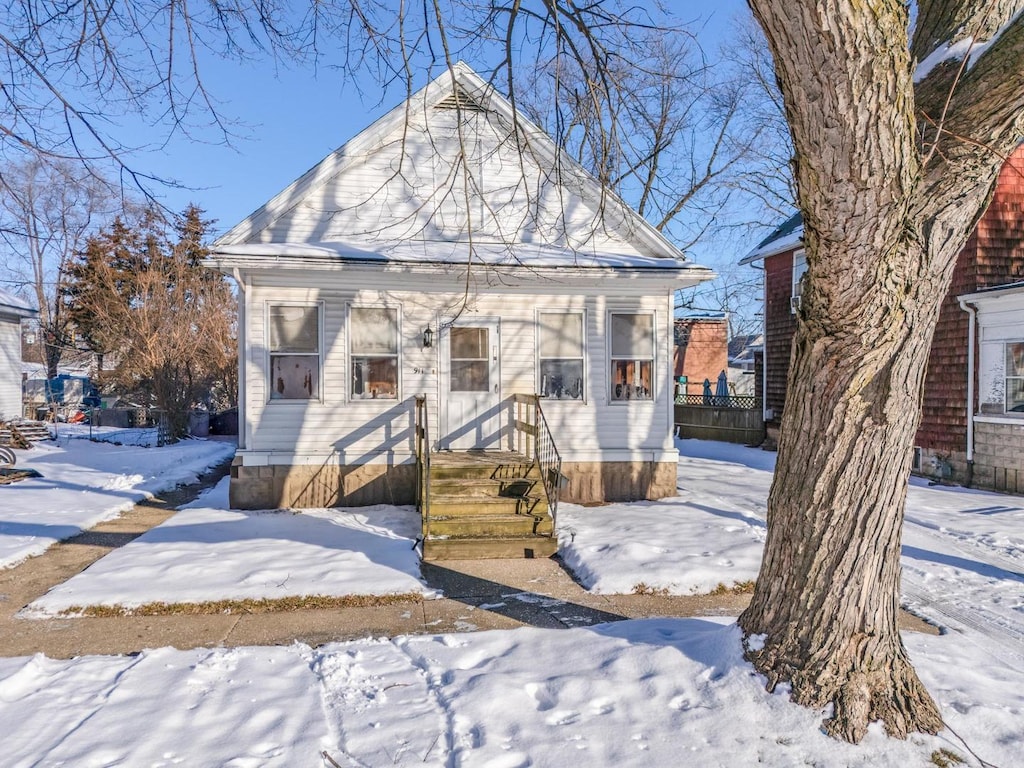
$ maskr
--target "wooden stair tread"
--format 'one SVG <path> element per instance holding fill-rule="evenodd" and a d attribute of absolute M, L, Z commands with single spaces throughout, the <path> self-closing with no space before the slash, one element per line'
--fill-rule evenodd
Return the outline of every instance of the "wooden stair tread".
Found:
<path fill-rule="evenodd" d="M 557 544 L 539 469 L 536 464 L 520 454 L 505 450 L 431 453 L 429 513 L 423 521 L 424 539 L 424 559 L 549 557 L 557 551 Z"/>
<path fill-rule="evenodd" d="M 558 545 L 557 540 L 552 537 L 535 536 L 531 537 L 509 537 L 502 539 L 438 539 L 424 541 L 423 559 L 427 561 L 449 559 L 493 559 L 548 558 L 557 553 Z"/>

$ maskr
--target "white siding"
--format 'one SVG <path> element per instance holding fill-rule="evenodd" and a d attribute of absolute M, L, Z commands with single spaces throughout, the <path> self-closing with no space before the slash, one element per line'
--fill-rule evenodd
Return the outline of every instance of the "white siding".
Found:
<path fill-rule="evenodd" d="M 579 180 L 569 173 L 559 175 L 538 161 L 528 148 L 521 153 L 510 131 L 495 113 L 471 113 L 464 115 L 465 162 L 456 162 L 462 154 L 453 111 L 432 111 L 428 128 L 421 118 L 356 157 L 344 157 L 336 174 L 303 193 L 290 207 L 249 240 L 264 243 L 346 241 L 398 241 L 451 242 L 466 241 L 468 229 L 477 243 L 531 243 L 635 255 L 641 252 L 627 233 L 613 231 L 603 222 L 598 208 L 603 203 L 585 200 Z"/>
<path fill-rule="evenodd" d="M 979 303 L 978 319 L 980 332 L 978 381 L 979 385 L 979 401 L 981 412 L 1002 413 L 1005 407 L 1005 342 L 1024 341 L 1024 295 L 996 295 Z"/>
<path fill-rule="evenodd" d="M 22 395 L 21 322 L 0 316 L 0 419 L 9 419 L 22 415 Z"/>
<path fill-rule="evenodd" d="M 248 361 L 245 369 L 246 463 L 335 462 L 348 465 L 379 461 L 398 463 L 410 460 L 413 448 L 413 396 L 423 393 L 428 397 L 432 434 L 438 436 L 441 371 L 439 333 L 432 349 L 422 349 L 422 331 L 428 324 L 435 330 L 459 308 L 465 296 L 455 290 L 426 293 L 421 288 L 437 289 L 438 279 L 380 274 L 376 281 L 396 284 L 393 291 L 358 289 L 374 280 L 338 272 L 260 274 L 246 292 Z M 671 296 L 598 296 L 597 291 L 568 293 L 564 287 L 548 286 L 534 289 L 492 288 L 471 299 L 460 320 L 475 316 L 500 318 L 500 394 L 504 400 L 516 393 L 536 393 L 538 386 L 536 311 L 583 310 L 586 318 L 585 401 L 544 400 L 544 410 L 565 461 L 662 459 L 665 451 L 672 451 L 670 366 L 671 334 Z M 324 303 L 322 385 L 320 401 L 269 401 L 265 306 L 277 302 Z M 400 307 L 401 347 L 398 400 L 353 400 L 349 397 L 346 309 L 350 302 Z M 654 312 L 656 319 L 655 399 L 649 402 L 611 403 L 608 394 L 608 352 L 604 337 L 609 311 Z"/>

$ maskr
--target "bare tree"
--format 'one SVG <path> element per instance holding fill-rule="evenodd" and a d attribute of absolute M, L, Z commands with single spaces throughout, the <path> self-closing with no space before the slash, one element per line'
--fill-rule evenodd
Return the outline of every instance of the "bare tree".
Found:
<path fill-rule="evenodd" d="M 741 220 L 748 225 L 776 225 L 780 218 L 788 218 L 796 205 L 797 197 L 793 168 L 793 148 L 780 91 L 774 73 L 771 55 L 762 31 L 753 19 L 745 17 L 736 21 L 734 34 L 723 48 L 722 57 L 729 65 L 730 77 L 743 85 L 742 104 L 737 117 L 740 124 L 739 133 L 750 137 L 743 160 L 726 181 L 744 206 L 746 215 Z M 750 228 L 741 229 L 741 235 L 749 238 Z"/>
<path fill-rule="evenodd" d="M 694 39 L 675 30 L 643 29 L 635 34 L 647 56 L 647 66 L 628 61 L 611 61 L 616 69 L 606 72 L 609 90 L 579 87 L 589 79 L 577 61 L 553 60 L 546 68 L 526 70 L 518 89 L 525 112 L 577 160 L 685 250 L 732 223 L 741 209 L 745 232 L 760 222 L 762 209 L 774 218 L 781 207 L 792 208 L 789 140 L 781 108 L 769 115 L 778 93 L 773 81 L 764 80 L 764 46 L 753 42 L 760 32 L 746 25 L 744 45 L 730 47 L 717 61 L 711 60 Z"/>
<path fill-rule="evenodd" d="M 67 161 L 46 162 L 37 155 L 8 167 L 0 175 L 0 241 L 5 252 L 4 280 L 32 296 L 39 309 L 38 323 L 41 357 L 48 378 L 56 377 L 61 360 L 74 351 L 73 326 L 61 300 L 61 290 L 74 254 L 84 246 L 86 238 L 96 230 L 101 219 L 110 214 L 114 199 L 110 185 L 100 178 L 84 172 L 80 165 Z"/>
<path fill-rule="evenodd" d="M 763 318 L 761 310 L 763 272 L 755 268 L 740 265 L 733 261 L 718 268 L 716 279 L 699 285 L 693 288 L 676 292 L 675 310 L 685 312 L 723 311 L 727 318 L 729 339 L 760 332 L 763 328 Z"/>
<path fill-rule="evenodd" d="M 912 668 L 898 633 L 900 539 L 913 440 L 919 421 L 922 383 L 941 299 L 948 290 L 955 259 L 984 210 L 1004 159 L 1024 138 L 1024 0 L 919 0 L 912 44 L 908 39 L 908 9 L 901 0 L 867 3 L 844 0 L 750 0 L 770 44 L 792 134 L 808 268 L 793 349 L 776 472 L 768 505 L 768 534 L 762 567 L 750 607 L 740 616 L 750 658 L 772 687 L 788 681 L 795 701 L 811 706 L 835 705 L 826 731 L 845 740 L 860 741 L 871 721 L 881 721 L 889 734 L 903 737 L 913 730 L 936 732 L 944 725 L 939 711 Z"/>

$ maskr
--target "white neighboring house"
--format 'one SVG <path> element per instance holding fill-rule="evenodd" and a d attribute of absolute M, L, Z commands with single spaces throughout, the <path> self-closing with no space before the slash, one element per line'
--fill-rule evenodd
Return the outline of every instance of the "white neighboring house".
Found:
<path fill-rule="evenodd" d="M 22 334 L 21 330 L 22 320 L 36 316 L 39 313 L 23 300 L 5 291 L 0 290 L 0 421 L 8 420 L 22 416 Z"/>
<path fill-rule="evenodd" d="M 235 278 L 240 290 L 240 435 L 231 482 L 231 504 L 243 508 L 413 502 L 415 493 L 414 396 L 425 395 L 434 450 L 507 450 L 513 447 L 513 395 L 539 393 L 569 482 L 562 498 L 579 501 L 662 497 L 676 493 L 677 454 L 672 441 L 673 291 L 714 277 L 711 271 L 690 262 L 667 239 L 558 150 L 547 135 L 514 113 L 511 104 L 464 64 L 458 64 L 337 150 L 215 242 L 207 264 Z"/>
<path fill-rule="evenodd" d="M 999 490 L 1024 494 L 1024 281 L 995 287 L 958 297 L 961 307 L 969 312 L 968 365 L 968 419 L 967 456 L 974 482 Z"/>

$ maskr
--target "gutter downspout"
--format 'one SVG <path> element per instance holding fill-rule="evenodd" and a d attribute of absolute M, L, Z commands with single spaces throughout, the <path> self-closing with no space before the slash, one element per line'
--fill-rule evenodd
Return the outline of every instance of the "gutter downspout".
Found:
<path fill-rule="evenodd" d="M 958 302 L 961 309 L 968 313 L 969 318 L 967 363 L 967 403 L 966 407 L 967 427 L 966 439 L 967 473 L 965 487 L 971 487 L 973 482 L 974 460 L 974 425 L 973 418 L 974 414 L 975 384 L 975 345 L 977 308 L 961 298 Z"/>
<path fill-rule="evenodd" d="M 763 340 L 762 357 L 762 385 L 761 389 L 762 397 L 762 422 L 767 423 L 767 373 L 768 369 L 767 360 L 768 341 L 767 324 L 767 273 L 762 260 L 762 265 L 758 266 L 752 262 L 749 266 L 753 269 L 762 270 L 762 336 Z"/>
<path fill-rule="evenodd" d="M 231 272 L 238 289 L 238 305 L 237 310 L 238 332 L 238 389 L 237 396 L 238 418 L 238 438 L 237 449 L 242 450 L 246 449 L 249 441 L 247 437 L 248 425 L 245 394 L 247 386 L 245 375 L 247 342 L 247 315 L 246 308 L 247 300 L 246 287 L 238 267 L 234 267 Z"/>

